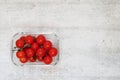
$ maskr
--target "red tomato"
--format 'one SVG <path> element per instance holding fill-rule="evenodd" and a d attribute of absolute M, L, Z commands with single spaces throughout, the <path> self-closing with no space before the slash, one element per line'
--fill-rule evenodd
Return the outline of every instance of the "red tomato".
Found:
<path fill-rule="evenodd" d="M 33 57 L 34 55 L 35 54 L 33 49 L 29 48 L 26 50 L 26 53 L 27 57 Z"/>
<path fill-rule="evenodd" d="M 16 46 L 19 48 L 23 48 L 24 46 L 24 41 L 19 39 L 19 40 L 16 41 Z"/>
<path fill-rule="evenodd" d="M 21 36 L 20 39 L 21 40 L 25 41 L 23 40 L 25 40 L 25 36 Z"/>
<path fill-rule="evenodd" d="M 43 61 L 43 57 L 39 56 L 37 57 L 39 61 Z"/>
<path fill-rule="evenodd" d="M 36 53 L 37 56 L 43 57 L 45 54 L 45 49 L 43 48 L 39 48 Z"/>
<path fill-rule="evenodd" d="M 30 62 L 35 62 L 37 60 L 33 57 L 31 57 L 29 58 Z"/>
<path fill-rule="evenodd" d="M 43 46 L 45 49 L 49 50 L 52 46 L 52 42 L 50 41 L 46 41 Z"/>
<path fill-rule="evenodd" d="M 39 45 L 35 42 L 34 42 L 31 47 L 32 49 L 36 51 L 39 47 Z"/>
<path fill-rule="evenodd" d="M 31 44 L 35 41 L 34 40 L 33 36 L 29 35 L 25 37 L 25 40 L 27 44 Z"/>
<path fill-rule="evenodd" d="M 38 37 L 37 35 L 36 42 L 39 44 L 43 44 L 46 40 L 44 36 L 43 35 L 39 35 Z"/>
<path fill-rule="evenodd" d="M 20 62 L 25 63 L 29 60 L 25 57 L 21 57 L 23 58 L 20 58 Z"/>
<path fill-rule="evenodd" d="M 45 64 L 49 64 L 52 63 L 52 57 L 48 56 L 45 56 L 43 60 Z"/>
<path fill-rule="evenodd" d="M 48 52 L 51 57 L 55 57 L 57 55 L 58 51 L 57 49 L 53 47 L 53 48 L 50 49 L 49 52 Z"/>
<path fill-rule="evenodd" d="M 26 54 L 26 52 L 28 48 L 29 47 L 25 47 L 24 49 L 23 47 L 23 50 Z"/>
<path fill-rule="evenodd" d="M 16 55 L 18 58 L 25 57 L 25 52 L 23 51 L 18 51 L 16 54 Z"/>

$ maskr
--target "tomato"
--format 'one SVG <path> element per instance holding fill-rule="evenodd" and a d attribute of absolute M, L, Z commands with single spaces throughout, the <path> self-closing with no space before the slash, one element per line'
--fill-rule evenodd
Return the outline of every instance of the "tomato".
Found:
<path fill-rule="evenodd" d="M 33 49 L 32 48 L 28 48 L 26 51 L 27 58 L 28 57 L 33 57 L 34 55 L 35 54 Z"/>
<path fill-rule="evenodd" d="M 34 40 L 33 36 L 29 35 L 25 37 L 25 40 L 27 44 L 31 44 L 35 41 Z"/>
<path fill-rule="evenodd" d="M 43 48 L 39 48 L 36 53 L 37 56 L 43 57 L 45 54 L 45 49 Z"/>
<path fill-rule="evenodd" d="M 24 49 L 23 47 L 23 50 L 26 54 L 26 52 L 28 48 L 29 47 L 25 47 Z"/>
<path fill-rule="evenodd" d="M 18 58 L 25 57 L 25 52 L 23 51 L 18 51 L 16 54 L 16 55 Z"/>
<path fill-rule="evenodd" d="M 31 47 L 35 52 L 39 47 L 39 45 L 35 42 L 34 42 Z"/>
<path fill-rule="evenodd" d="M 25 63 L 29 60 L 25 57 L 21 57 L 23 58 L 20 58 L 20 62 Z"/>
<path fill-rule="evenodd" d="M 19 40 L 16 41 L 16 46 L 19 48 L 23 48 L 24 46 L 24 41 L 19 39 Z"/>
<path fill-rule="evenodd" d="M 58 52 L 57 48 L 53 47 L 52 46 L 52 41 L 48 40 L 47 41 L 44 35 L 38 35 L 37 37 L 30 35 L 24 36 L 24 35 L 20 37 L 16 42 L 16 47 L 19 48 L 19 52 L 18 50 L 16 53 L 17 58 L 19 58 L 20 62 L 25 63 L 29 60 L 31 62 L 35 62 L 38 58 L 38 61 L 42 61 L 46 64 L 51 64 L 53 60 L 52 56 L 53 57 L 55 57 L 58 53 Z"/>
<path fill-rule="evenodd" d="M 57 49 L 53 47 L 53 48 L 50 49 L 49 52 L 48 52 L 51 57 L 55 57 L 57 55 L 58 51 Z"/>
<path fill-rule="evenodd" d="M 52 46 L 52 42 L 50 41 L 46 41 L 43 46 L 45 49 L 49 50 Z"/>
<path fill-rule="evenodd" d="M 43 57 L 39 56 L 37 57 L 39 61 L 43 61 Z"/>
<path fill-rule="evenodd" d="M 36 61 L 35 57 L 31 57 L 29 58 L 30 62 L 35 62 Z"/>
<path fill-rule="evenodd" d="M 44 36 L 43 35 L 39 35 L 38 37 L 37 35 L 36 42 L 39 44 L 43 44 L 46 40 Z"/>
<path fill-rule="evenodd" d="M 21 40 L 25 41 L 23 40 L 25 40 L 25 36 L 21 36 L 20 39 Z"/>
<path fill-rule="evenodd" d="M 45 56 L 43 60 L 45 64 L 49 64 L 52 63 L 52 57 L 48 56 Z"/>

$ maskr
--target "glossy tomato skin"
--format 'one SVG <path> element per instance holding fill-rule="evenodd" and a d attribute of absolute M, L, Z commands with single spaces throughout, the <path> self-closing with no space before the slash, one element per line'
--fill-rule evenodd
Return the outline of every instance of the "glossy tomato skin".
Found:
<path fill-rule="evenodd" d="M 24 41 L 19 39 L 16 41 L 16 47 L 21 48 L 25 47 L 24 46 Z"/>
<path fill-rule="evenodd" d="M 39 47 L 38 43 L 34 42 L 31 47 L 35 52 Z"/>
<path fill-rule="evenodd" d="M 22 63 L 26 63 L 28 61 L 27 57 L 23 57 L 21 58 L 20 59 L 21 64 Z"/>
<path fill-rule="evenodd" d="M 57 49 L 53 47 L 53 48 L 50 49 L 49 52 L 48 52 L 51 57 L 55 57 L 57 55 L 58 51 Z"/>
<path fill-rule="evenodd" d="M 27 57 L 33 57 L 35 54 L 34 50 L 32 48 L 28 48 L 27 50 L 26 48 L 26 53 Z"/>
<path fill-rule="evenodd" d="M 46 50 L 49 50 L 52 46 L 52 42 L 48 40 L 48 41 L 45 42 L 43 46 Z"/>
<path fill-rule="evenodd" d="M 46 42 L 45 36 L 41 35 L 38 35 L 36 39 L 36 42 L 41 45 L 44 44 L 45 40 Z"/>
<path fill-rule="evenodd" d="M 39 48 L 36 53 L 36 57 L 37 56 L 43 57 L 45 54 L 45 49 L 43 48 Z"/>
<path fill-rule="evenodd" d="M 27 44 L 31 44 L 35 41 L 34 40 L 33 36 L 29 35 L 25 37 L 25 41 Z"/>
<path fill-rule="evenodd" d="M 51 64 L 52 62 L 52 57 L 48 56 L 45 56 L 43 60 L 45 64 Z"/>
<path fill-rule="evenodd" d="M 39 61 L 43 61 L 43 57 L 39 56 L 37 57 Z"/>
<path fill-rule="evenodd" d="M 21 36 L 20 39 L 21 40 L 25 41 L 25 36 Z"/>
<path fill-rule="evenodd" d="M 31 62 L 35 62 L 36 61 L 35 57 L 30 57 L 29 60 Z"/>
<path fill-rule="evenodd" d="M 20 58 L 25 57 L 25 52 L 23 51 L 18 51 L 16 54 L 17 57 Z"/>

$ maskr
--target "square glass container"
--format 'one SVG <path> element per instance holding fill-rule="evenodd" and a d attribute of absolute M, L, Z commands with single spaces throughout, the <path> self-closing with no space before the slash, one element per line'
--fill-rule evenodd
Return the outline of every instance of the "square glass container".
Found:
<path fill-rule="evenodd" d="M 42 61 L 38 61 L 38 60 L 35 62 L 31 62 L 29 61 L 25 63 L 21 63 L 17 57 L 16 56 L 16 52 L 17 52 L 19 48 L 16 47 L 16 40 L 20 38 L 22 36 L 31 35 L 36 37 L 36 36 L 40 35 L 44 35 L 46 38 L 46 39 L 51 41 L 54 48 L 55 46 L 58 50 L 58 52 L 57 56 L 53 57 L 52 56 L 53 60 L 51 64 L 48 65 L 56 65 L 58 63 L 59 59 L 59 43 L 58 36 L 56 34 L 52 33 L 36 33 L 24 32 L 20 32 L 22 33 L 17 33 L 12 37 L 11 46 L 11 59 L 14 64 L 18 66 L 29 65 L 47 65 Z"/>

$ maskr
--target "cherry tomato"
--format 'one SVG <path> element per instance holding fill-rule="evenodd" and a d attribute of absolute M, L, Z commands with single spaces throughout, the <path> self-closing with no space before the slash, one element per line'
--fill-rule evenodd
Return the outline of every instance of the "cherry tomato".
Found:
<path fill-rule="evenodd" d="M 42 61 L 46 64 L 51 64 L 53 60 L 52 57 L 55 57 L 58 53 L 58 52 L 57 48 L 53 47 L 52 46 L 52 42 L 48 40 L 47 41 L 44 35 L 38 35 L 36 39 L 35 37 L 31 35 L 26 35 L 28 36 L 21 36 L 16 42 L 16 47 L 17 47 L 22 51 L 17 51 L 16 54 L 17 57 L 19 58 L 20 62 L 25 63 L 29 60 L 30 62 L 34 62 L 38 59 L 40 61 Z"/>
<path fill-rule="evenodd" d="M 39 56 L 37 57 L 39 61 L 43 61 L 43 57 Z"/>
<path fill-rule="evenodd" d="M 48 56 L 45 56 L 43 60 L 45 64 L 49 64 L 52 63 L 52 57 Z"/>
<path fill-rule="evenodd" d="M 34 55 L 35 54 L 33 49 L 29 48 L 26 50 L 26 53 L 27 57 L 33 57 Z"/>
<path fill-rule="evenodd" d="M 23 47 L 23 50 L 26 54 L 26 52 L 28 48 L 29 47 L 25 47 L 24 49 Z"/>
<path fill-rule="evenodd" d="M 50 49 L 49 52 L 48 52 L 51 57 L 55 57 L 57 55 L 58 51 L 57 49 L 53 47 L 53 48 Z"/>
<path fill-rule="evenodd" d="M 52 42 L 50 41 L 46 41 L 43 46 L 45 49 L 49 50 L 52 46 Z"/>
<path fill-rule="evenodd" d="M 29 58 L 30 62 L 35 62 L 37 60 L 33 57 L 31 57 Z"/>
<path fill-rule="evenodd" d="M 16 46 L 19 48 L 23 48 L 24 46 L 24 41 L 19 39 L 19 40 L 16 41 Z"/>
<path fill-rule="evenodd" d="M 29 60 L 25 57 L 21 57 L 23 58 L 20 58 L 20 62 L 25 63 Z"/>
<path fill-rule="evenodd" d="M 46 40 L 44 36 L 43 35 L 39 35 L 38 37 L 37 35 L 36 42 L 39 44 L 43 44 Z"/>
<path fill-rule="evenodd" d="M 35 42 L 34 42 L 31 47 L 35 52 L 39 47 L 39 45 Z"/>
<path fill-rule="evenodd" d="M 21 36 L 20 39 L 21 40 L 25 41 L 25 36 Z"/>
<path fill-rule="evenodd" d="M 33 36 L 29 35 L 25 37 L 25 40 L 27 44 L 31 44 L 35 41 L 34 40 Z"/>
<path fill-rule="evenodd" d="M 45 49 L 43 48 L 39 48 L 36 53 L 37 56 L 43 57 L 45 54 Z"/>
<path fill-rule="evenodd" d="M 25 52 L 23 51 L 18 51 L 16 54 L 16 55 L 18 58 L 25 57 Z"/>

